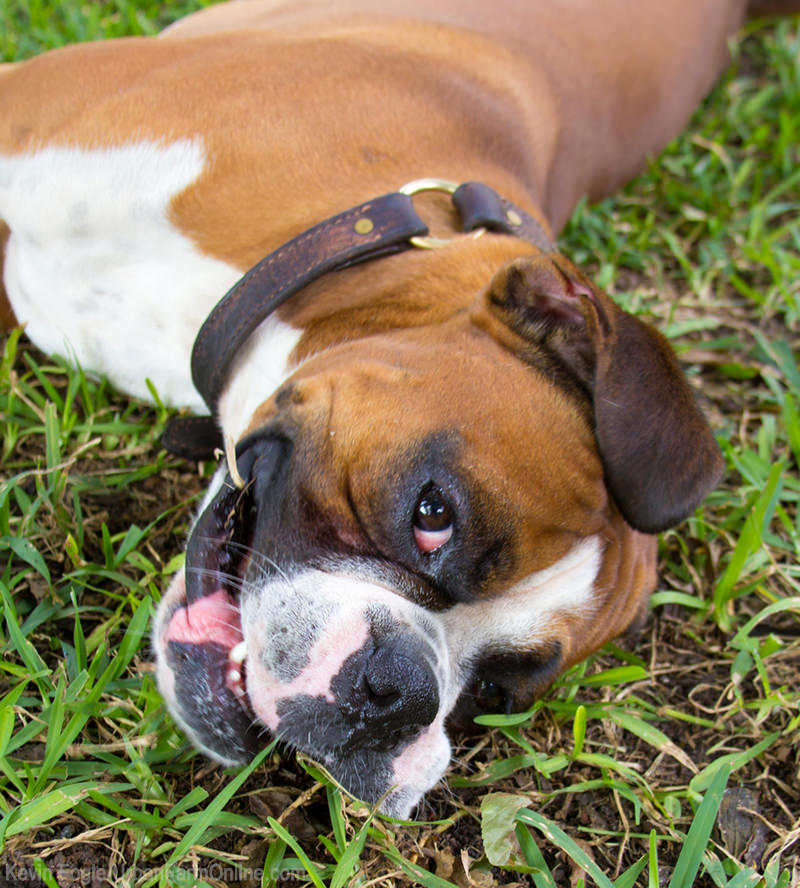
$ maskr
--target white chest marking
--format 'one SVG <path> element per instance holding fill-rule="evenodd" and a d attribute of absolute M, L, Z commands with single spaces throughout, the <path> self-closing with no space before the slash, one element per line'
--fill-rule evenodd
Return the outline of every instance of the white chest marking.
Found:
<path fill-rule="evenodd" d="M 44 351 L 61 354 L 80 364 L 88 372 L 107 375 L 115 386 L 138 397 L 150 398 L 145 380 L 150 379 L 164 403 L 207 412 L 191 382 L 189 363 L 193 340 L 208 311 L 241 275 L 242 270 L 204 254 L 168 219 L 171 200 L 200 176 L 207 161 L 201 139 L 179 141 L 166 145 L 146 141 L 108 149 L 44 148 L 32 154 L 0 157 L 0 216 L 12 230 L 7 249 L 4 277 L 11 304 L 33 342 Z M 269 347 L 269 335 L 260 337 L 273 378 L 284 372 L 288 356 L 285 331 L 274 324 L 272 333 L 279 341 L 276 348 Z"/>
<path fill-rule="evenodd" d="M 220 396 L 218 408 L 220 423 L 225 434 L 238 441 L 249 424 L 254 412 L 272 392 L 276 390 L 291 371 L 290 356 L 303 332 L 280 321 L 274 316 L 270 316 L 260 325 L 241 349 L 232 363 L 228 375 L 230 382 Z"/>

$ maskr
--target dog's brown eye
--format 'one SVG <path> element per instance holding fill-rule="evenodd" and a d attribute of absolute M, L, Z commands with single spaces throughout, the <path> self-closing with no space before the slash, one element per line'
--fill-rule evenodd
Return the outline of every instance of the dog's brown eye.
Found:
<path fill-rule="evenodd" d="M 476 683 L 474 691 L 475 702 L 479 709 L 488 713 L 501 713 L 508 710 L 508 700 L 504 691 L 499 685 L 494 682 L 489 680 L 479 679 Z"/>
<path fill-rule="evenodd" d="M 450 509 L 440 491 L 434 487 L 423 492 L 414 509 L 413 529 L 415 541 L 419 549 L 424 553 L 432 552 L 445 544 L 452 537 L 452 517 Z"/>

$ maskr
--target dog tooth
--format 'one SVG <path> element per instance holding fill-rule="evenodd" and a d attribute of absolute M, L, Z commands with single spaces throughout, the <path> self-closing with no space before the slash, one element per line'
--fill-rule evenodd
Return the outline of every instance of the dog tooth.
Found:
<path fill-rule="evenodd" d="M 246 658 L 247 651 L 246 646 L 246 642 L 243 640 L 237 644 L 234 648 L 232 648 L 229 654 L 229 659 L 236 663 L 243 663 Z"/>

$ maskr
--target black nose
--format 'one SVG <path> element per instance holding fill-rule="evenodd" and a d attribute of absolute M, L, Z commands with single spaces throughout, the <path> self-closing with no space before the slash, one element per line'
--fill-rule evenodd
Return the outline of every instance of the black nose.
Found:
<path fill-rule="evenodd" d="M 438 683 L 428 660 L 430 651 L 421 639 L 410 633 L 382 638 L 378 643 L 374 640 L 350 656 L 331 684 L 341 725 L 347 736 L 347 743 L 355 748 L 371 748 L 389 750 L 402 740 L 412 737 L 433 722 L 439 709 Z"/>
<path fill-rule="evenodd" d="M 436 716 L 439 706 L 438 685 L 435 676 L 424 655 L 423 643 L 412 637 L 389 639 L 373 650 L 365 665 L 363 680 L 366 696 L 362 713 L 365 725 L 379 736 L 389 736 L 400 737 L 417 732 L 430 724 Z"/>

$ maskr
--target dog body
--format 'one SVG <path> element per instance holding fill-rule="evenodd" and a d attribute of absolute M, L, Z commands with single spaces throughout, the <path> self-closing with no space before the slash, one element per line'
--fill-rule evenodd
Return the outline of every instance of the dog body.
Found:
<path fill-rule="evenodd" d="M 469 723 L 476 712 L 526 708 L 559 672 L 627 629 L 640 615 L 655 581 L 655 533 L 689 515 L 720 475 L 721 457 L 665 340 L 616 306 L 563 257 L 509 233 L 459 234 L 448 197 L 434 191 L 415 200 L 442 247 L 410 250 L 323 275 L 269 315 L 235 355 L 213 408 L 223 435 L 236 449 L 236 466 L 218 471 L 187 545 L 187 564 L 164 595 L 155 632 L 159 684 L 172 712 L 196 743 L 222 762 L 244 761 L 270 731 L 319 759 L 350 792 L 403 817 L 441 776 L 451 756 L 444 723 Z M 742 0 L 551 0 L 539 3 L 426 0 L 287 4 L 242 0 L 191 15 L 159 36 L 71 47 L 0 69 L 0 241 L 5 240 L 6 320 L 17 319 L 40 348 L 70 356 L 132 394 L 149 397 L 148 379 L 166 403 L 207 411 L 190 375 L 191 344 L 213 305 L 250 266 L 325 218 L 426 176 L 485 183 L 555 233 L 583 195 L 596 200 L 624 183 L 681 128 L 726 61 L 726 42 L 746 13 Z"/>

